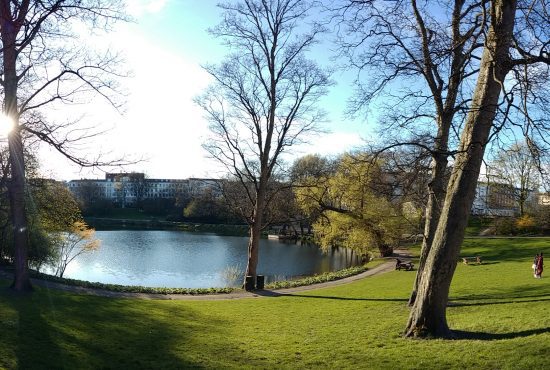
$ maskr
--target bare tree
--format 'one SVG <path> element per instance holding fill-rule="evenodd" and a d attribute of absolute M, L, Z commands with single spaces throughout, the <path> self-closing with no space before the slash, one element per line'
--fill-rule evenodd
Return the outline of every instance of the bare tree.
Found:
<path fill-rule="evenodd" d="M 495 0 L 481 4 L 482 10 L 487 12 L 490 23 L 484 37 L 483 51 L 472 99 L 462 134 L 460 144 L 447 189 L 445 201 L 439 222 L 418 288 L 418 295 L 412 308 L 406 330 L 406 336 L 423 337 L 429 336 L 448 337 L 455 335 L 449 329 L 446 318 L 446 311 L 450 286 L 457 262 L 475 192 L 486 145 L 491 138 L 491 133 L 501 129 L 498 117 L 501 96 L 504 96 L 506 111 L 514 106 L 512 96 L 518 90 L 510 90 L 509 86 L 514 86 L 514 79 L 508 84 L 507 76 L 513 76 L 517 68 L 526 72 L 535 66 L 547 70 L 550 63 L 550 23 L 549 10 L 545 2 L 531 2 L 527 4 L 515 1 Z M 528 123 L 533 125 L 527 111 L 524 110 Z M 502 122 L 506 122 L 507 114 L 502 117 Z M 526 81 L 530 78 L 527 72 Z"/>
<path fill-rule="evenodd" d="M 75 221 L 71 226 L 69 231 L 60 233 L 57 234 L 56 257 L 54 263 L 56 269 L 55 276 L 62 277 L 68 265 L 76 258 L 81 255 L 98 249 L 100 245 L 100 241 L 94 237 L 95 231 L 94 229 L 90 228 L 83 221 Z"/>
<path fill-rule="evenodd" d="M 508 186 L 512 191 L 512 198 L 519 209 L 520 216 L 525 215 L 525 210 L 529 197 L 537 191 L 540 184 L 540 179 L 539 162 L 537 158 L 537 154 L 531 152 L 527 143 L 515 143 L 499 152 L 494 160 L 487 167 L 487 178 Z"/>
<path fill-rule="evenodd" d="M 72 27 L 80 23 L 93 28 L 108 28 L 112 21 L 123 18 L 119 2 L 109 0 L 0 0 L 0 25 L 2 77 L 0 83 L 3 94 L 3 113 L 12 120 L 14 126 L 8 137 L 11 169 L 11 178 L 8 185 L 12 223 L 14 228 L 15 260 L 14 289 L 20 291 L 31 289 L 27 264 L 28 257 L 27 246 L 28 241 L 27 218 L 25 210 L 25 167 L 23 137 L 30 135 L 53 146 L 57 150 L 74 162 L 83 165 L 102 164 L 99 160 L 88 161 L 77 157 L 71 150 L 76 140 L 96 135 L 85 128 L 71 129 L 73 122 L 49 122 L 44 109 L 52 104 L 78 102 L 92 92 L 97 93 L 116 106 L 114 91 L 117 87 L 112 78 L 118 73 L 113 69 L 117 64 L 117 58 L 111 54 L 96 55 L 82 47 Z"/>
<path fill-rule="evenodd" d="M 270 184 L 273 176 L 277 173 L 282 154 L 292 146 L 300 142 L 307 133 L 312 131 L 324 115 L 315 105 L 331 83 L 327 73 L 305 57 L 307 50 L 312 46 L 323 29 L 320 25 L 309 21 L 313 6 L 310 1 L 290 0 L 245 0 L 237 2 L 226 2 L 219 6 L 224 10 L 223 21 L 210 33 L 223 39 L 231 52 L 223 63 L 205 67 L 215 80 L 215 84 L 196 101 L 204 109 L 210 122 L 211 138 L 204 146 L 211 156 L 223 163 L 242 185 L 243 195 L 251 206 L 246 218 L 250 228 L 250 235 L 246 275 L 257 276 L 258 250 L 261 230 L 267 225 L 263 216 L 270 199 Z"/>
<path fill-rule="evenodd" d="M 476 187 L 479 169 L 487 143 L 496 138 L 505 139 L 520 129 L 538 151 L 548 147 L 548 89 L 543 87 L 548 80 L 549 12 L 546 2 L 465 1 L 457 0 L 451 3 L 408 0 L 391 2 L 365 1 L 344 1 L 338 10 L 344 38 L 342 49 L 353 67 L 358 71 L 356 99 L 352 103 L 352 110 L 378 104 L 381 112 L 385 112 L 384 130 L 393 136 L 386 147 L 401 145 L 421 145 L 433 155 L 432 180 L 429 185 L 430 198 L 426 212 L 426 225 L 420 265 L 410 302 L 413 306 L 406 334 L 410 336 L 447 336 L 451 334 L 446 322 L 445 309 L 450 284 Z M 448 185 L 442 175 L 447 172 L 448 158 L 454 156 L 453 168 Z M 435 123 L 437 128 L 428 127 Z M 458 142 L 456 149 L 450 149 Z"/>
<path fill-rule="evenodd" d="M 454 138 L 450 135 L 459 131 L 460 114 L 465 108 L 468 97 L 463 94 L 463 83 L 476 72 L 477 66 L 472 57 L 476 54 L 486 17 L 483 13 L 473 15 L 469 8 L 473 5 L 461 0 L 449 5 L 412 0 L 389 2 L 344 0 L 336 8 L 340 53 L 348 62 L 348 67 L 357 71 L 355 95 L 350 103 L 350 110 L 352 114 L 375 106 L 382 114 L 382 136 L 386 138 L 386 144 L 382 151 L 398 146 L 409 145 L 417 146 L 430 153 L 432 158 L 431 177 L 427 187 L 428 196 L 425 212 L 425 227 L 420 261 L 410 303 L 414 302 L 418 283 L 435 233 L 444 199 L 448 169 L 448 157 L 453 154 L 449 147 L 449 141 Z M 451 13 L 450 17 L 433 15 Z"/>

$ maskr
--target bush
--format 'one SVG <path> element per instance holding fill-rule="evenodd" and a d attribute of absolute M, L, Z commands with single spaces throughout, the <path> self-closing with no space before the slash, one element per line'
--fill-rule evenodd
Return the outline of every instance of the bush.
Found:
<path fill-rule="evenodd" d="M 192 295 L 215 294 L 225 294 L 233 292 L 237 289 L 235 288 L 179 288 L 157 287 L 131 286 L 113 284 L 109 284 L 64 278 L 32 271 L 32 276 L 38 278 L 63 284 L 88 288 L 105 290 L 114 292 L 129 293 L 163 294 L 177 294 Z"/>
<path fill-rule="evenodd" d="M 550 206 L 540 206 L 534 213 L 534 217 L 536 225 L 542 234 L 550 234 Z"/>
<path fill-rule="evenodd" d="M 341 279 L 361 273 L 367 270 L 367 266 L 363 265 L 361 266 L 357 266 L 333 272 L 328 272 L 318 275 L 303 278 L 295 280 L 279 281 L 273 282 L 266 285 L 266 289 L 282 289 L 303 286 L 332 281 Z"/>
<path fill-rule="evenodd" d="M 531 216 L 529 215 L 525 215 L 515 220 L 515 225 L 519 233 L 528 233 L 533 232 L 535 231 L 536 223 L 535 219 Z"/>
<path fill-rule="evenodd" d="M 516 232 L 516 223 L 514 218 L 502 217 L 504 218 L 499 218 L 494 221 L 494 225 L 495 231 L 497 235 L 514 235 Z"/>

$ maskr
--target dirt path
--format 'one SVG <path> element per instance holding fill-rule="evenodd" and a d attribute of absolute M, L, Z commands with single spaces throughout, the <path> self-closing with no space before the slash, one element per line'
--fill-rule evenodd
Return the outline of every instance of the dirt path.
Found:
<path fill-rule="evenodd" d="M 149 299 L 166 300 L 225 300 L 249 298 L 276 297 L 290 295 L 297 292 L 301 292 L 337 286 L 350 283 L 367 277 L 382 274 L 394 270 L 395 266 L 395 257 L 408 258 L 410 256 L 407 250 L 396 250 L 393 257 L 388 258 L 388 261 L 371 269 L 359 274 L 338 280 L 310 285 L 285 289 L 253 291 L 254 292 L 241 291 L 225 294 L 211 294 L 199 295 L 177 294 L 159 294 L 116 292 L 107 290 L 81 287 L 44 280 L 38 279 L 31 279 L 33 285 L 45 288 L 66 291 L 81 294 L 85 294 L 117 298 Z M 13 274 L 0 269 L 0 277 L 11 279 Z"/>

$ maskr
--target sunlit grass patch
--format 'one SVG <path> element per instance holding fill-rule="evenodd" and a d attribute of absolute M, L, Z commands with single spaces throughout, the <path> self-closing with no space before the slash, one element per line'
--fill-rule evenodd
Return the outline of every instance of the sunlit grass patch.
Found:
<path fill-rule="evenodd" d="M 414 272 L 396 271 L 344 285 L 279 297 L 217 301 L 155 301 L 105 298 L 38 289 L 31 295 L 16 296 L 7 292 L 8 281 L 0 281 L 0 368 L 176 368 L 195 367 L 218 368 L 420 368 L 467 368 L 490 369 L 546 368 L 550 335 L 550 278 L 534 279 L 530 269 L 533 255 L 541 250 L 549 254 L 550 239 L 468 239 L 462 252 L 466 255 L 480 254 L 486 262 L 481 265 L 458 264 L 451 288 L 450 303 L 447 311 L 449 323 L 463 338 L 455 340 L 412 340 L 401 337 L 408 315 L 407 300 L 415 276 Z"/>

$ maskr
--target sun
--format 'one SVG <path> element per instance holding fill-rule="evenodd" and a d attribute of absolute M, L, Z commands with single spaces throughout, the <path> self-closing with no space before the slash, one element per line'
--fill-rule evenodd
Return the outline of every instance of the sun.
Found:
<path fill-rule="evenodd" d="M 12 118 L 2 113 L 0 113 L 0 138 L 4 138 L 7 137 L 14 127 L 14 122 Z"/>

